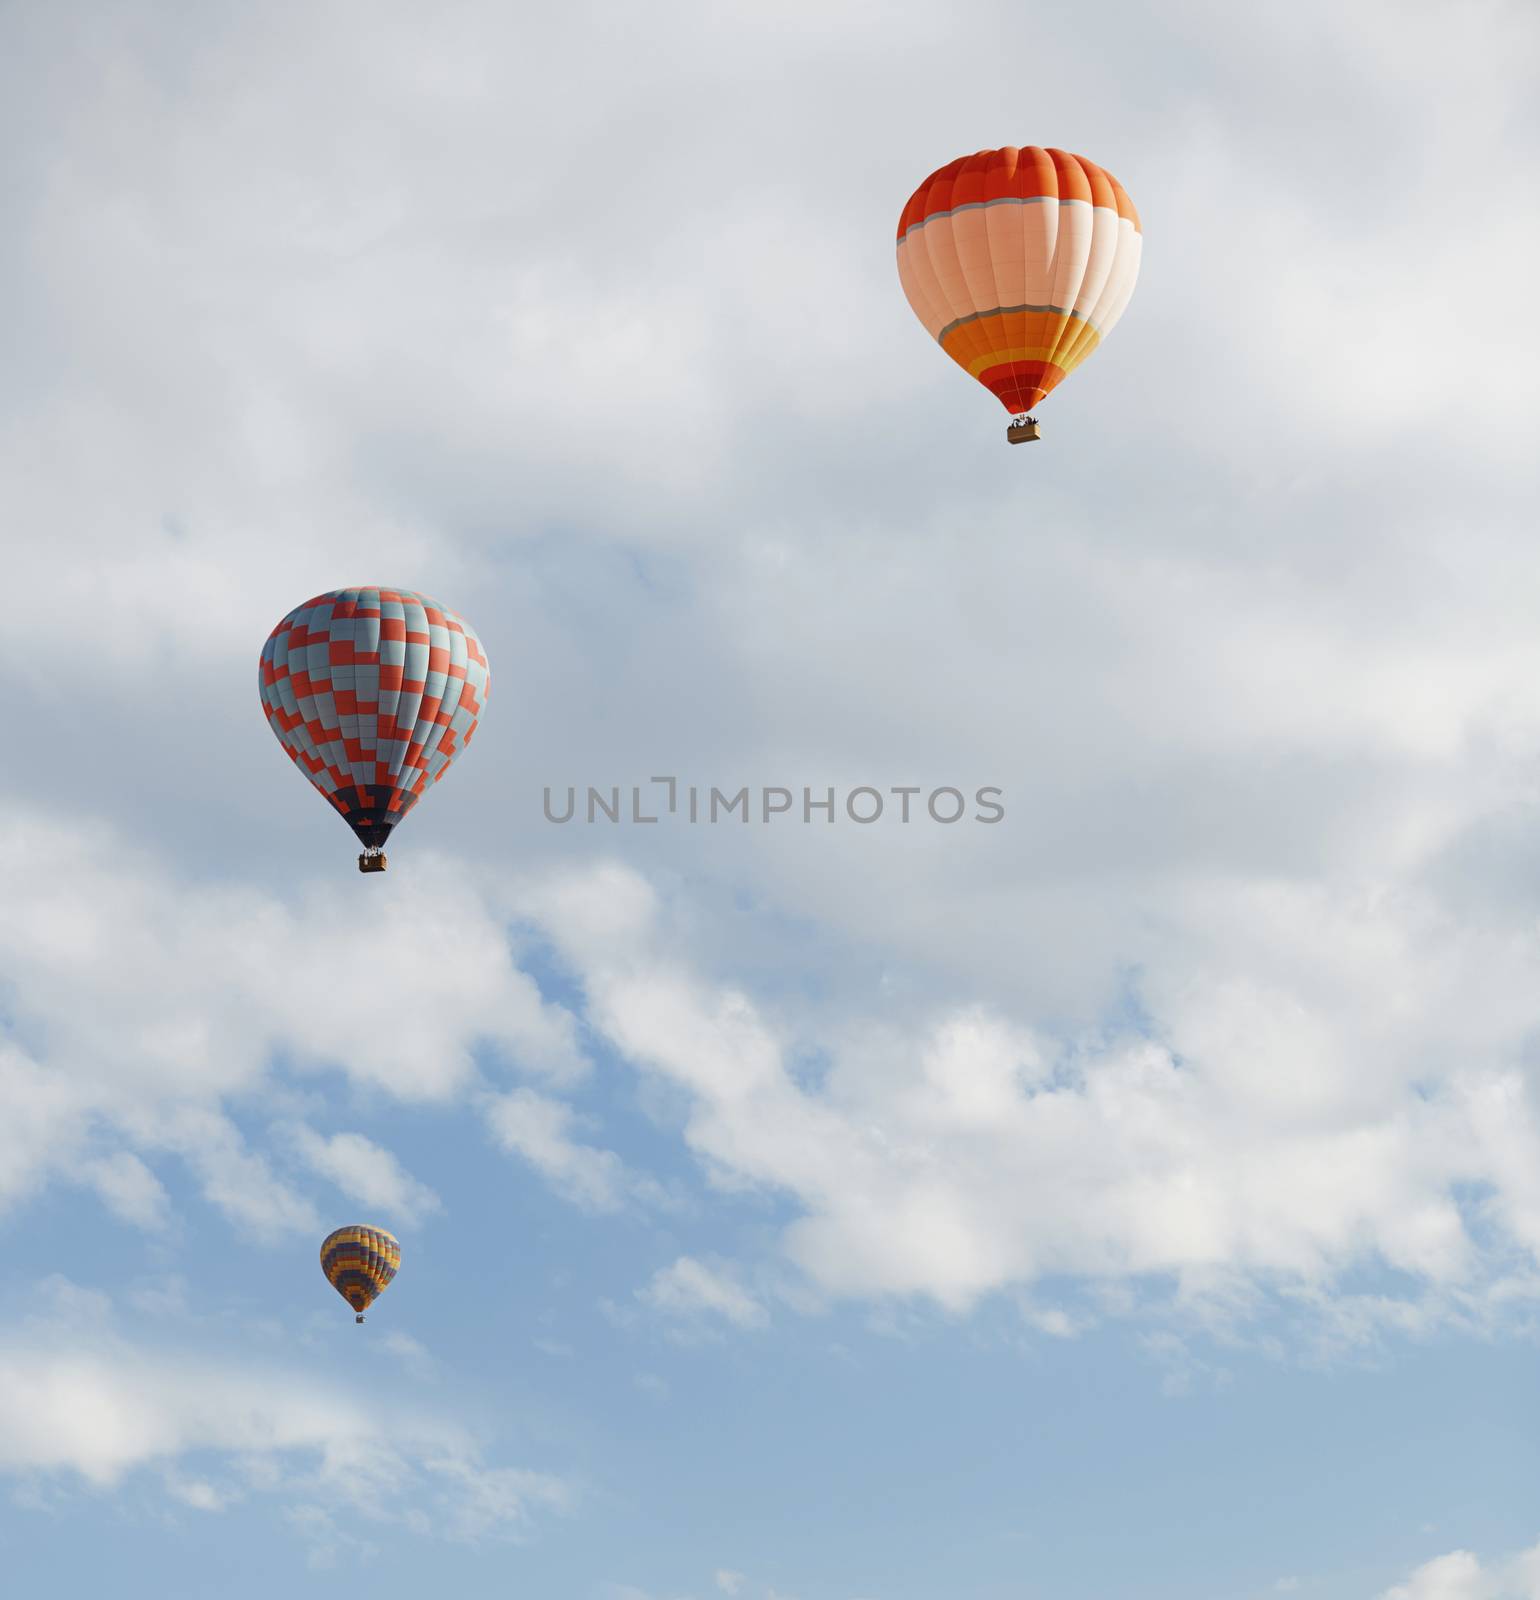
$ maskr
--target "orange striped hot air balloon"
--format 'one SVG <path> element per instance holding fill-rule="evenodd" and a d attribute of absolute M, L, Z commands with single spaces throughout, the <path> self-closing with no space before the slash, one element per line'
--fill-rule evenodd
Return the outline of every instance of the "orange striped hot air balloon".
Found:
<path fill-rule="evenodd" d="M 1135 287 L 1142 242 L 1138 213 L 1113 175 L 1085 158 L 1056 149 L 1031 146 L 982 151 L 953 161 L 928 177 L 911 196 L 899 219 L 897 251 L 899 278 L 912 309 L 950 357 L 994 394 L 1014 417 L 1007 434 L 1012 443 L 1037 438 L 1037 423 L 1027 413 L 1093 352 L 1120 318 Z"/>

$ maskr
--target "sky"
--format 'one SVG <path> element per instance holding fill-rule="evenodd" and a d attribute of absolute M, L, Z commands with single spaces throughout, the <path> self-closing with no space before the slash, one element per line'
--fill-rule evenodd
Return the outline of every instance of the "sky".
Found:
<path fill-rule="evenodd" d="M 1540 1600 L 1540 552 L 1535 545 L 1540 14 L 1522 0 L 1117 4 L 440 4 L 11 3 L 0 8 L 0 334 L 0 1567 L 17 1596 L 464 1596 L 468 1600 Z M 1008 449 L 1001 407 L 931 345 L 898 288 L 892 230 L 911 190 L 955 155 L 1008 143 L 1064 146 L 1115 172 L 1144 219 L 1140 284 L 1108 343 L 1042 406 L 1038 447 Z M 358 583 L 420 589 L 468 618 L 491 658 L 492 697 L 473 745 L 393 839 L 386 875 L 360 878 L 353 839 L 285 759 L 260 714 L 255 668 L 268 630 L 307 596 Z M 359 1220 L 394 1230 L 404 1265 L 361 1329 L 318 1271 L 319 1239 Z M 853 823 L 844 797 L 908 786 L 915 814 Z M 683 796 L 750 789 L 755 815 L 689 822 Z M 657 823 L 585 819 L 587 789 L 632 795 Z M 924 806 L 942 788 L 970 800 L 956 824 Z"/>

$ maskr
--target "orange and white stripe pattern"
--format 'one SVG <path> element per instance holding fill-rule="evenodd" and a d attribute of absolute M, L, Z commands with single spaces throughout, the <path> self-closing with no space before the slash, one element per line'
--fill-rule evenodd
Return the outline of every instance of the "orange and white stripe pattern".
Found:
<path fill-rule="evenodd" d="M 410 590 L 364 587 L 329 592 L 309 599 L 277 623 L 263 648 L 258 683 L 265 716 L 288 755 L 347 821 L 366 848 L 382 848 L 391 830 L 470 743 L 490 691 L 490 668 L 473 627 L 433 599 Z"/>
<path fill-rule="evenodd" d="M 1029 411 L 1093 351 L 1121 317 L 1136 283 L 1142 240 L 1139 217 L 1125 190 L 1111 174 L 1085 158 L 1052 148 L 1006 147 L 957 159 L 925 179 L 905 206 L 898 224 L 897 252 L 900 281 L 913 310 L 949 356 L 996 395 L 1013 415 Z"/>

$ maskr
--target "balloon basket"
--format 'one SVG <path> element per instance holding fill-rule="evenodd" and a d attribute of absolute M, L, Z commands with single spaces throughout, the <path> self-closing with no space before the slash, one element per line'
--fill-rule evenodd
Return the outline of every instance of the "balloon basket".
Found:
<path fill-rule="evenodd" d="M 361 873 L 370 873 L 383 872 L 387 870 L 387 858 L 383 852 L 376 851 L 372 852 L 366 851 L 358 856 L 358 868 Z"/>
<path fill-rule="evenodd" d="M 1027 417 L 1017 421 L 1013 421 L 1008 427 L 1007 434 L 1008 441 L 1013 444 L 1036 441 L 1040 438 L 1039 425 L 1035 418 Z"/>
<path fill-rule="evenodd" d="M 363 1314 L 356 1314 L 356 1324 L 360 1325 L 364 1323 L 365 1319 Z"/>

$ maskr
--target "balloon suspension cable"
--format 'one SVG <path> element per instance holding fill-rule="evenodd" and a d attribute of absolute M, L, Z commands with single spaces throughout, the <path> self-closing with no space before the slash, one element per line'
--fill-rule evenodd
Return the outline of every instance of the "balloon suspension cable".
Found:
<path fill-rule="evenodd" d="M 367 846 L 358 858 L 359 871 L 365 873 L 387 871 L 387 859 L 382 846 Z"/>
<path fill-rule="evenodd" d="M 1008 441 L 1012 444 L 1035 441 L 1040 438 L 1039 426 L 1036 417 L 1024 413 L 1014 416 L 1007 430 Z"/>

